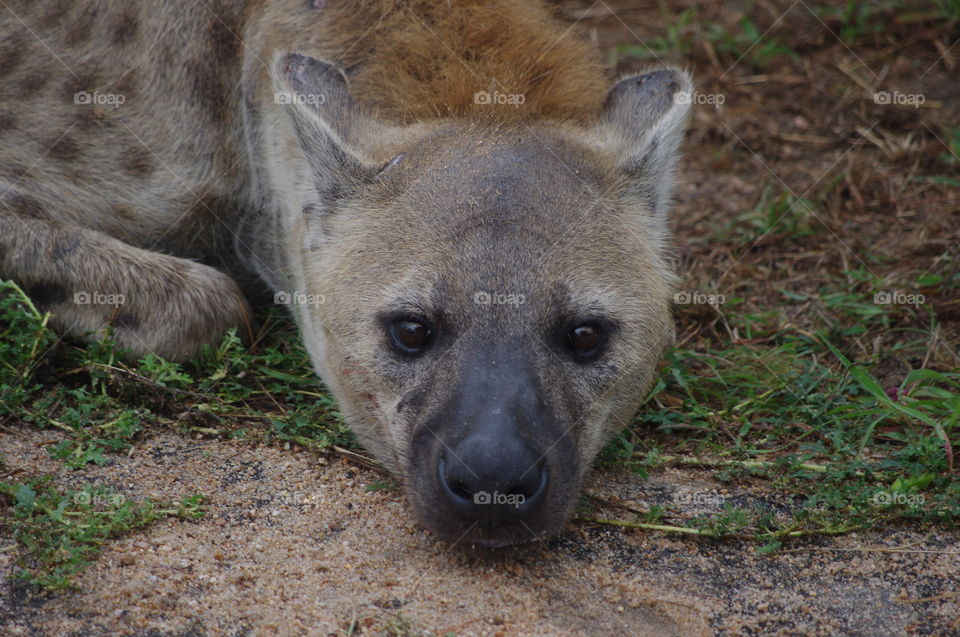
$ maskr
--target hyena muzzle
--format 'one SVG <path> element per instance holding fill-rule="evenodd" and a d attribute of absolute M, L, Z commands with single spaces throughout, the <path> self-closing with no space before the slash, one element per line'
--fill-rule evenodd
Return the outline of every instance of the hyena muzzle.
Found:
<path fill-rule="evenodd" d="M 112 326 L 117 341 L 137 354 L 153 352 L 181 361 L 231 328 L 248 329 L 250 296 L 268 293 L 289 306 L 317 371 L 338 399 L 345 418 L 369 450 L 399 477 L 421 522 L 444 538 L 462 545 L 502 546 L 543 537 L 562 527 L 577 499 L 583 477 L 601 446 L 633 418 L 653 380 L 659 357 L 674 335 L 669 307 L 675 278 L 667 255 L 671 176 L 688 109 L 691 80 L 681 71 L 660 69 L 608 83 L 595 51 L 538 1 L 276 0 L 7 0 L 0 11 L 0 276 L 18 282 L 67 334 L 87 339 Z"/>

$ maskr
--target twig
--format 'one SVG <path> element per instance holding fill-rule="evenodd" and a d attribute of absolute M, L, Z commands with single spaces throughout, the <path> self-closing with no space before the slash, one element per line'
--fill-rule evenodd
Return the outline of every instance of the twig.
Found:
<path fill-rule="evenodd" d="M 682 527 L 667 525 L 631 522 L 620 520 L 589 518 L 575 518 L 579 521 L 594 523 L 604 525 L 608 525 L 662 531 L 704 536 L 711 537 L 716 537 L 716 534 L 711 532 L 689 527 Z"/>
<path fill-rule="evenodd" d="M 757 460 L 738 460 L 704 459 L 692 457 L 685 457 L 670 455 L 662 455 L 657 458 L 665 463 L 673 463 L 681 465 L 701 467 L 732 467 L 755 468 L 776 468 L 777 464 L 771 461 Z M 811 463 L 801 463 L 795 466 L 801 469 L 823 473 L 827 472 L 830 466 Z M 635 453 L 634 456 L 641 457 L 642 453 Z M 855 472 L 855 475 L 863 475 L 863 472 Z"/>

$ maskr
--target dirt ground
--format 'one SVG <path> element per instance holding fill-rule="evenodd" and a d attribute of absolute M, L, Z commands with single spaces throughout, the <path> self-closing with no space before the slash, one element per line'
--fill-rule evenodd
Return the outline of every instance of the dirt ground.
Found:
<path fill-rule="evenodd" d="M 556 539 L 491 559 L 436 543 L 417 526 L 397 491 L 365 489 L 383 476 L 339 459 L 251 445 L 196 440 L 168 433 L 150 439 L 120 463 L 74 474 L 47 456 L 50 432 L 26 432 L 0 439 L 0 452 L 9 460 L 8 471 L 56 473 L 58 486 L 75 488 L 86 483 L 103 484 L 134 498 L 174 500 L 199 492 L 209 494 L 207 517 L 195 522 L 167 521 L 108 545 L 102 557 L 76 580 L 82 591 L 32 600 L 5 581 L 0 599 L 0 625 L 8 635 L 331 635 L 358 625 L 353 634 L 379 634 L 407 623 L 412 634 L 503 635 L 645 635 L 766 634 L 947 635 L 960 633 L 960 595 L 937 596 L 954 588 L 960 567 L 958 535 L 916 528 L 807 540 L 771 557 L 758 557 L 753 546 L 573 524 Z M 665 470 L 643 483 L 627 472 L 603 471 L 594 476 L 587 493 L 637 509 L 657 503 L 679 513 L 694 511 L 682 494 L 717 490 L 696 471 Z M 720 491 L 721 497 L 758 499 L 757 492 Z M 12 554 L 0 552 L 0 573 L 12 571 Z"/>
<path fill-rule="evenodd" d="M 56 475 L 60 488 L 100 483 L 133 498 L 174 500 L 202 492 L 208 514 L 198 521 L 169 520 L 114 542 L 77 580 L 80 590 L 34 599 L 4 578 L 0 588 L 0 633 L 12 635 L 274 635 L 386 634 L 529 635 L 757 635 L 761 634 L 960 635 L 960 533 L 917 526 L 799 540 L 771 556 L 757 556 L 754 546 L 573 522 L 554 540 L 491 557 L 477 556 L 436 542 L 418 526 L 396 490 L 365 488 L 383 476 L 335 456 L 156 432 L 112 464 L 72 473 L 45 451 L 57 434 L 19 425 L 0 434 L 0 449 L 8 476 Z M 886 31 L 852 48 L 837 39 L 828 18 L 817 19 L 803 2 L 750 4 L 750 18 L 800 55 L 781 66 L 754 68 L 742 60 L 704 39 L 661 61 L 691 68 L 703 93 L 725 95 L 723 106 L 699 105 L 694 111 L 678 190 L 676 251 L 689 287 L 743 296 L 749 308 L 776 304 L 775 286 L 791 283 L 793 291 L 816 290 L 831 272 L 857 267 L 858 254 L 868 250 L 889 260 L 868 266 L 895 283 L 927 270 L 960 239 L 960 207 L 956 187 L 916 179 L 940 166 L 932 159 L 948 151 L 936 130 L 960 122 L 957 32 L 888 16 Z M 603 469 L 594 475 L 587 491 L 601 500 L 641 509 L 657 503 L 676 515 L 697 513 L 689 494 L 715 491 L 727 501 L 763 501 L 774 507 L 790 507 L 775 494 L 724 486 L 695 469 L 664 469 L 644 481 L 626 471 Z M 799 239 L 769 232 L 744 252 L 711 238 L 754 206 L 767 186 L 805 196 L 833 182 L 817 221 L 830 231 Z M 664 36 L 661 2 L 562 2 L 558 6 L 606 50 Z M 958 365 L 960 303 L 944 298 L 935 310 L 942 326 L 929 357 L 942 368 Z M 670 2 L 668 15 L 696 5 L 704 21 L 735 28 L 742 16 L 738 3 Z M 721 338 L 712 322 L 683 307 L 678 340 L 685 343 Z M 869 99 L 880 88 L 925 94 L 923 109 L 888 107 Z M 615 68 L 623 72 L 658 65 L 658 59 L 620 59 Z M 817 316 L 800 305 L 789 319 L 800 326 L 816 326 Z M 0 575 L 13 571 L 14 553 L 0 551 Z"/>

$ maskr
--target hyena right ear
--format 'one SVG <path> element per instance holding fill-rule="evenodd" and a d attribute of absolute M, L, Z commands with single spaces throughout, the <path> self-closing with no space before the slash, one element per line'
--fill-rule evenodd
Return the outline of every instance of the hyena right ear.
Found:
<path fill-rule="evenodd" d="M 652 210 L 659 224 L 665 225 L 672 198 L 672 176 L 677 157 L 677 150 L 685 131 L 693 85 L 689 76 L 681 70 L 661 69 L 625 78 L 616 83 L 608 94 L 604 110 L 604 126 L 608 141 L 620 156 L 621 167 L 626 174 L 629 192 L 638 198 Z"/>
<path fill-rule="evenodd" d="M 311 57 L 290 53 L 281 57 L 278 62 L 276 77 L 276 101 L 285 105 L 292 119 L 299 142 L 310 168 L 321 203 L 329 204 L 356 186 L 371 179 L 377 173 L 377 166 L 371 155 L 371 140 L 383 135 L 387 128 L 364 112 L 354 101 L 349 91 L 344 73 L 334 66 Z"/>

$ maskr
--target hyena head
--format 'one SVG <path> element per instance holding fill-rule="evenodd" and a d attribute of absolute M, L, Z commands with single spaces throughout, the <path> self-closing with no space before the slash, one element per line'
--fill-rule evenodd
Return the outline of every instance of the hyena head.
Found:
<path fill-rule="evenodd" d="M 289 54 L 278 63 L 279 86 L 296 96 L 288 107 L 308 167 L 300 259 L 306 291 L 324 302 L 298 306 L 300 325 L 317 369 L 338 398 L 346 419 L 364 444 L 401 479 L 420 521 L 446 539 L 472 545 L 501 546 L 543 537 L 561 528 L 577 501 L 583 478 L 598 450 L 633 417 L 651 385 L 661 355 L 673 336 L 670 306 L 674 275 L 663 254 L 673 163 L 685 124 L 690 81 L 681 71 L 660 70 L 622 80 L 611 88 L 603 110 L 591 126 L 544 122 L 504 124 L 446 120 L 396 129 L 375 121 L 352 101 L 342 73 L 312 58 Z"/>

